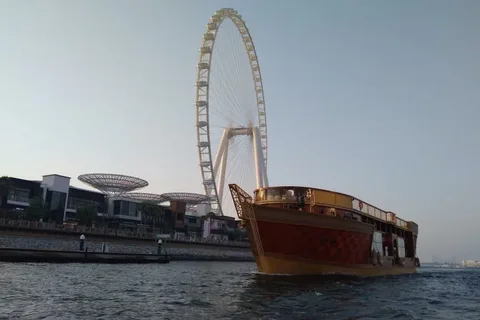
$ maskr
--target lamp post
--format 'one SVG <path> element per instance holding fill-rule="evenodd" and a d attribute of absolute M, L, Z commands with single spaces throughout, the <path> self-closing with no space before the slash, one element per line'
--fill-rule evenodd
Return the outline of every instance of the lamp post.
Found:
<path fill-rule="evenodd" d="M 85 249 L 85 238 L 84 234 L 81 234 L 80 237 L 79 247 L 79 251 L 84 251 Z"/>

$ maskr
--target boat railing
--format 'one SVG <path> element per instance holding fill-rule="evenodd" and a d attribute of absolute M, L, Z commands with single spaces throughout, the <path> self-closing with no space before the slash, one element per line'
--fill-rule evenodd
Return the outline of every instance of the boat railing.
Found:
<path fill-rule="evenodd" d="M 397 217 L 396 216 L 395 223 L 396 225 L 403 228 L 408 228 L 408 224 L 407 221 L 404 220 Z"/>
<path fill-rule="evenodd" d="M 386 212 L 351 196 L 340 194 L 332 191 L 322 190 L 318 190 L 302 187 L 270 187 L 272 188 L 256 189 L 254 196 L 254 203 L 258 205 L 281 205 L 288 208 L 299 205 L 299 201 L 302 201 L 302 205 L 306 207 L 321 206 L 334 208 L 348 210 L 366 215 L 378 220 L 393 224 L 401 228 L 409 230 L 409 222 L 397 217 L 395 213 L 391 212 Z"/>

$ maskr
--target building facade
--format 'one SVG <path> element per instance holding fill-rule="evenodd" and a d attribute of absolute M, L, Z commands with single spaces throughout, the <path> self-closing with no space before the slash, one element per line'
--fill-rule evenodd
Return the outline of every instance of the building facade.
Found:
<path fill-rule="evenodd" d="M 236 240 L 240 237 L 234 233 L 240 231 L 234 218 L 213 216 L 210 214 L 210 204 L 199 204 L 195 206 L 189 206 L 179 201 L 172 201 L 169 206 L 149 204 L 155 207 L 153 212 L 148 213 L 143 203 L 130 198 L 116 197 L 108 197 L 103 193 L 75 187 L 70 185 L 70 177 L 56 174 L 43 175 L 42 180 L 27 180 L 9 176 L 7 186 L 0 186 L 0 209 L 4 214 L 8 213 L 8 217 L 16 219 L 21 218 L 32 218 L 31 220 L 54 222 L 58 224 L 79 223 L 79 211 L 86 208 L 94 212 L 95 216 L 92 220 L 93 225 L 105 226 L 111 228 L 138 230 L 161 233 L 175 233 L 182 237 L 207 238 L 218 240 Z M 31 206 L 43 206 L 43 216 L 28 217 Z M 0 218 L 7 218 L 6 214 Z"/>
<path fill-rule="evenodd" d="M 77 209 L 86 208 L 92 209 L 96 213 L 95 222 L 104 224 L 111 225 L 136 227 L 143 222 L 141 212 L 139 208 L 139 202 L 130 199 L 116 198 L 109 198 L 103 193 L 75 187 L 70 185 L 70 177 L 54 174 L 43 176 L 43 180 L 28 180 L 12 177 L 8 177 L 8 185 L 6 193 L 1 196 L 0 207 L 2 210 L 18 216 L 28 216 L 29 208 L 34 202 L 37 206 L 39 202 L 43 205 L 45 214 L 42 219 L 59 224 L 78 221 Z"/>

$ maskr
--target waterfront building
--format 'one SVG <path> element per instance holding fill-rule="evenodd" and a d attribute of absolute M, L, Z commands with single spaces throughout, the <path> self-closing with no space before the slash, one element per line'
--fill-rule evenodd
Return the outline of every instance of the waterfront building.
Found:
<path fill-rule="evenodd" d="M 70 185 L 70 177 L 57 174 L 43 175 L 42 180 L 30 180 L 13 177 L 8 177 L 8 183 L 2 182 L 7 185 L 4 192 L 0 191 L 0 210 L 3 214 L 0 218 L 26 218 L 29 206 L 34 203 L 43 205 L 46 213 L 42 220 L 59 224 L 75 224 L 80 221 L 76 211 L 85 208 L 91 208 L 97 214 L 92 224 L 117 229 L 125 229 L 151 232 L 154 228 L 157 233 L 175 233 L 178 237 L 209 238 L 221 241 L 236 238 L 234 234 L 237 229 L 237 223 L 234 218 L 223 216 L 210 216 L 207 220 L 207 216 L 211 211 L 210 204 L 200 203 L 194 205 L 185 203 L 194 199 L 194 194 L 178 193 L 165 194 L 169 200 L 169 206 L 158 200 L 163 195 L 156 195 L 156 201 L 146 201 L 148 196 L 153 199 L 154 194 L 140 193 L 108 194 L 104 192 L 89 190 Z M 142 205 L 146 202 L 155 207 L 154 214 L 142 213 Z"/>
<path fill-rule="evenodd" d="M 97 213 L 99 217 L 105 217 L 107 220 L 125 223 L 138 223 L 142 220 L 140 214 L 136 208 L 137 202 L 130 199 L 116 198 L 109 198 L 103 193 L 76 187 L 70 185 L 70 177 L 57 174 L 51 174 L 42 176 L 42 180 L 28 180 L 15 177 L 8 177 L 8 191 L 3 195 L 0 204 L 0 208 L 14 216 L 16 215 L 20 216 L 25 215 L 32 202 L 42 202 L 49 221 L 59 224 L 76 221 L 77 216 L 77 210 L 81 208 L 92 208 Z"/>

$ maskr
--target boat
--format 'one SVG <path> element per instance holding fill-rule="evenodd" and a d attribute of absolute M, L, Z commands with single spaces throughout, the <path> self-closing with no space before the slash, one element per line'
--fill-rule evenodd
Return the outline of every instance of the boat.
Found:
<path fill-rule="evenodd" d="M 255 189 L 253 197 L 236 184 L 229 184 L 230 192 L 239 218 L 243 227 L 247 229 L 252 250 L 259 272 L 264 274 L 293 275 L 307 275 L 340 274 L 358 276 L 374 276 L 408 274 L 415 273 L 420 264 L 416 251 L 418 232 L 418 225 L 414 222 L 401 219 L 395 213 L 383 210 L 352 196 L 332 191 L 307 187 L 279 186 Z"/>

